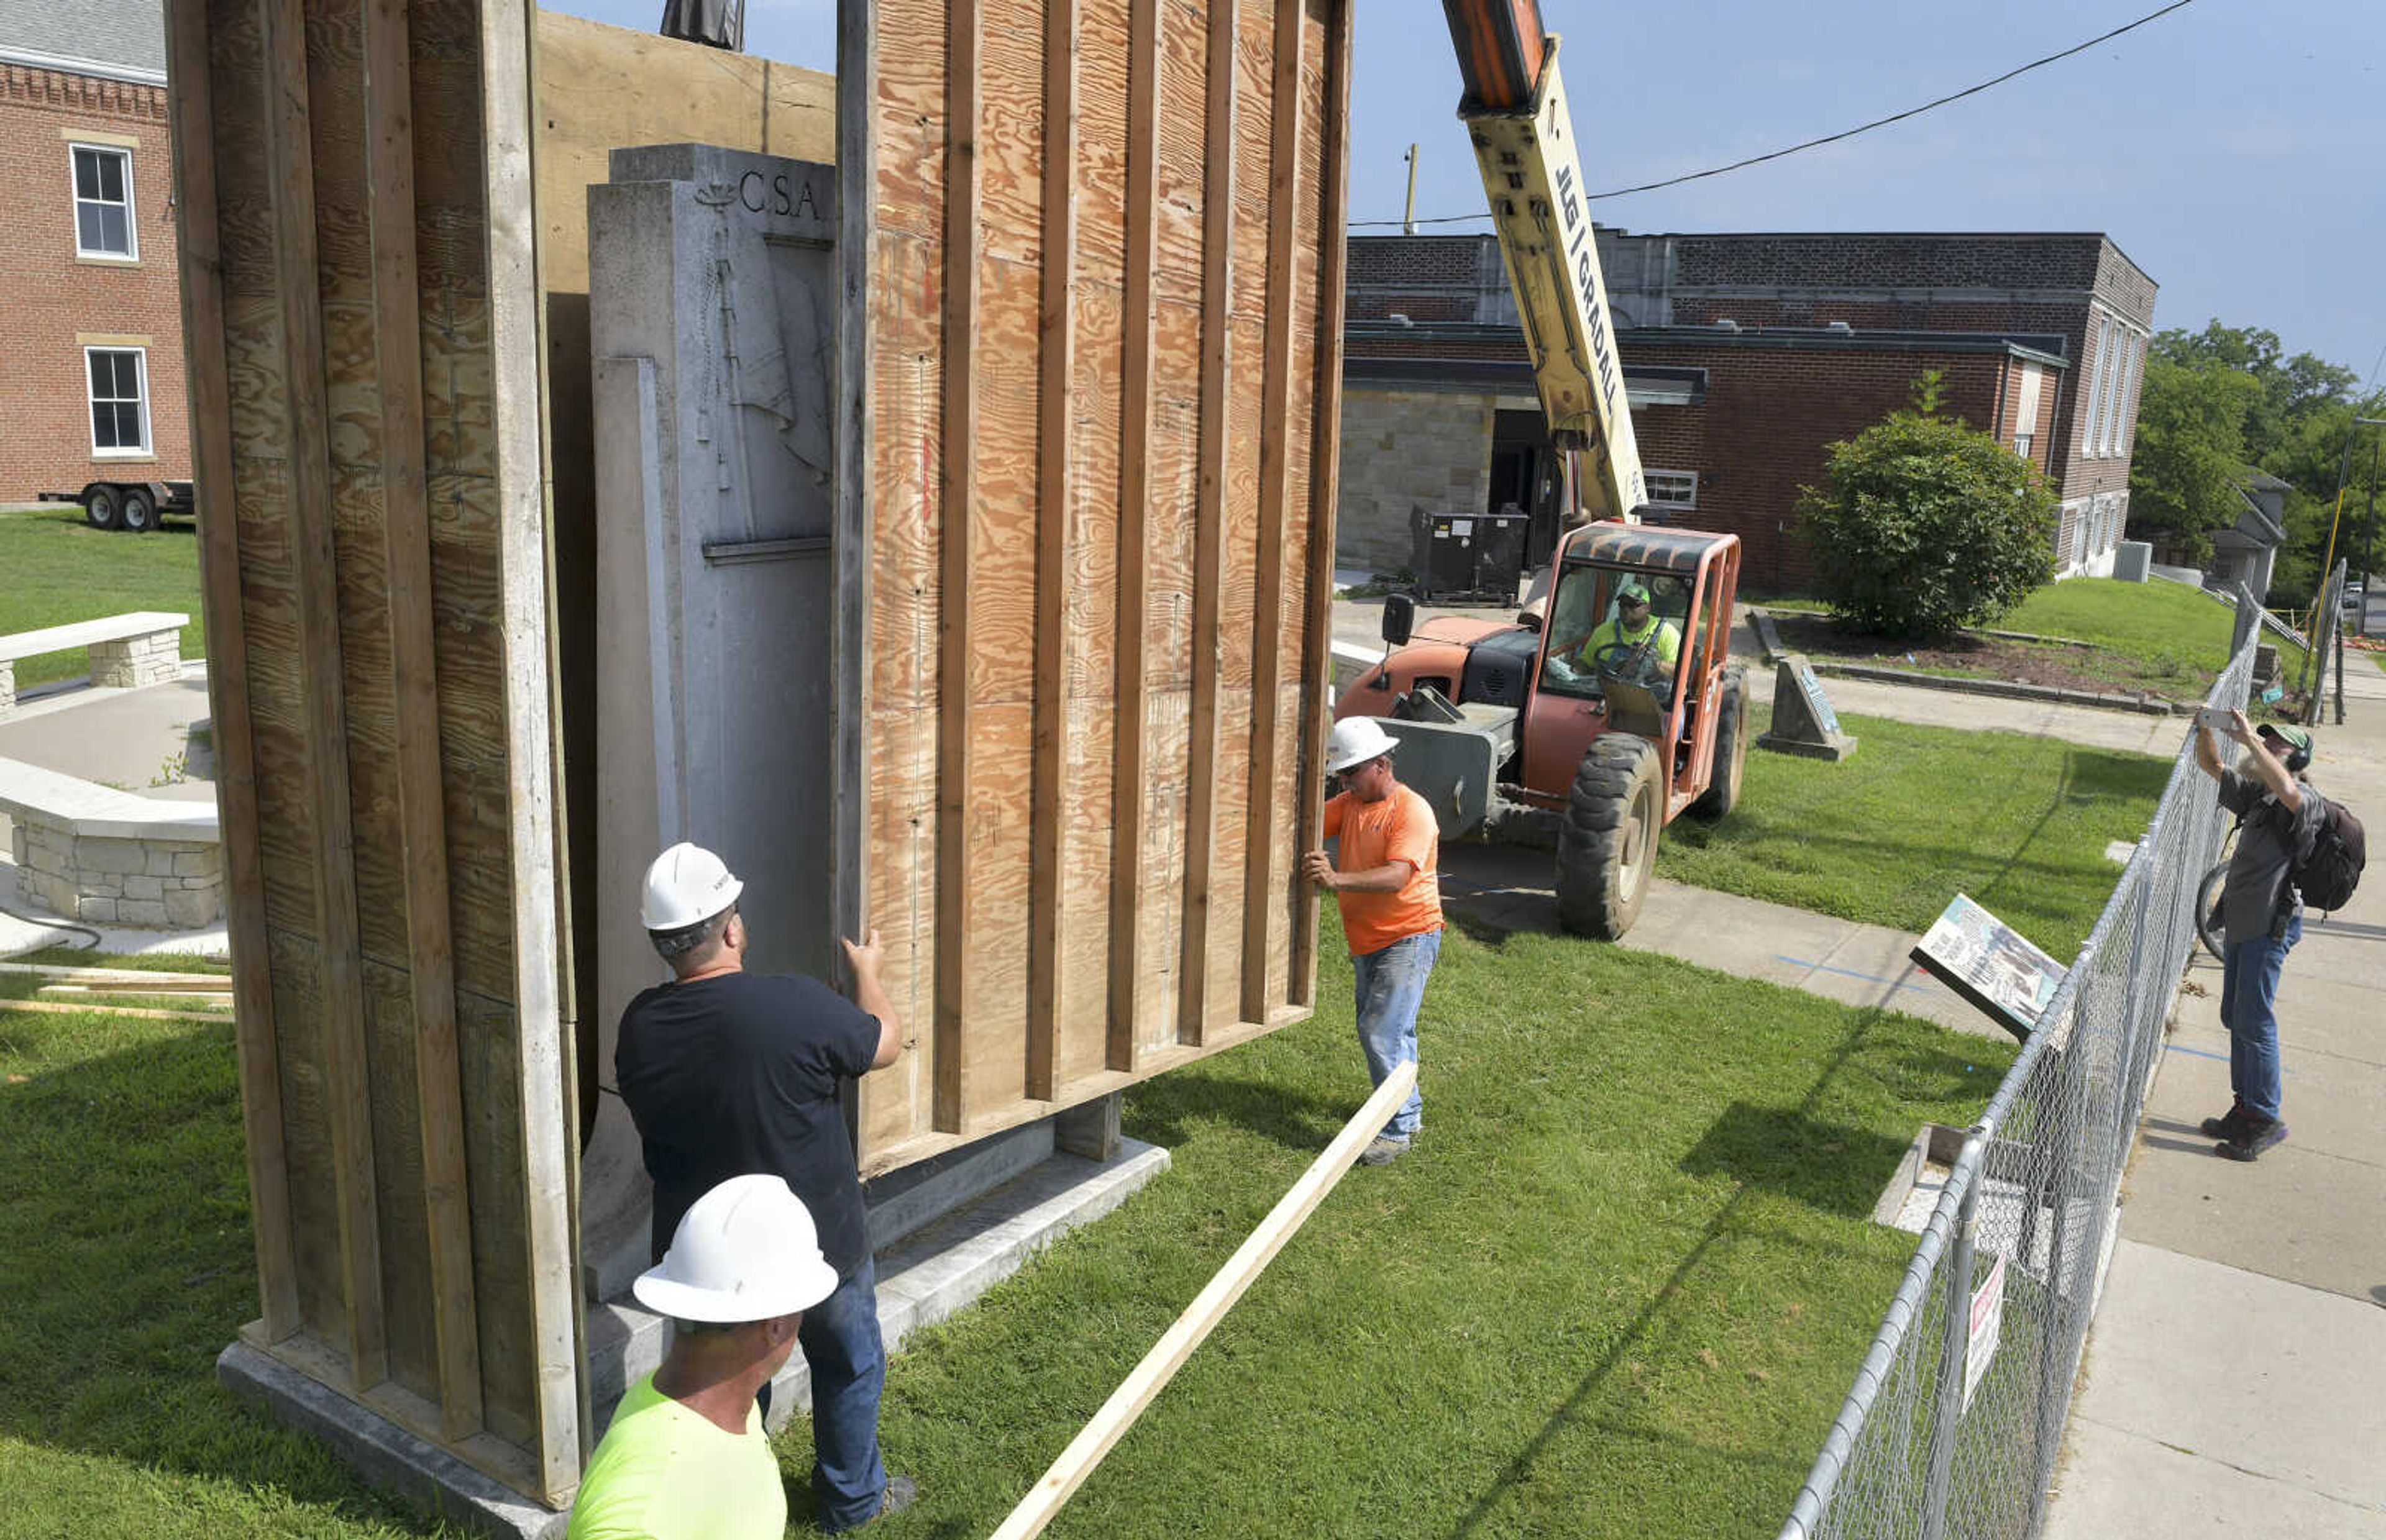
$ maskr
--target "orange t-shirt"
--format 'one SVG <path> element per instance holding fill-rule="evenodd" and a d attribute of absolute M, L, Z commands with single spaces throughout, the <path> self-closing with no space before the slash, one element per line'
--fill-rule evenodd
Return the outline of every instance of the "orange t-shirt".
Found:
<path fill-rule="evenodd" d="M 1411 879 L 1395 893 L 1338 892 L 1337 895 L 1351 955 L 1366 956 L 1408 937 L 1442 928 L 1437 875 L 1438 821 L 1429 805 L 1417 792 L 1398 783 L 1382 800 L 1367 804 L 1347 791 L 1325 802 L 1324 812 L 1324 833 L 1339 839 L 1336 870 L 1347 873 L 1368 871 L 1398 859 L 1412 863 Z"/>

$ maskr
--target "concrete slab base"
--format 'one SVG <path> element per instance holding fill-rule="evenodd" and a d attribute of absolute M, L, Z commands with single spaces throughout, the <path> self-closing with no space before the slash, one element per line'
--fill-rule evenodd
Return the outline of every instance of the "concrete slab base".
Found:
<path fill-rule="evenodd" d="M 504 1486 L 467 1464 L 245 1343 L 235 1340 L 217 1359 L 218 1379 L 237 1396 L 263 1409 L 277 1421 L 320 1440 L 375 1485 L 388 1489 L 425 1514 L 504 1540 L 559 1540 L 568 1528 L 568 1515 L 552 1512 Z"/>
<path fill-rule="evenodd" d="M 1166 1149 L 1124 1139 L 1114 1158 L 1101 1162 L 1065 1153 L 1050 1153 L 996 1189 L 910 1232 L 878 1254 L 879 1322 L 890 1354 L 912 1333 L 957 1313 L 1064 1233 L 1107 1214 L 1171 1164 Z M 547 1511 L 375 1413 L 239 1341 L 219 1358 L 218 1375 L 235 1394 L 325 1443 L 365 1476 L 428 1514 L 500 1540 L 560 1540 L 569 1516 Z M 658 1365 L 667 1343 L 668 1322 L 623 1297 L 589 1308 L 590 1390 L 599 1435 L 625 1385 Z M 774 1433 L 810 1402 L 809 1371 L 797 1354 L 775 1380 L 768 1424 Z"/>

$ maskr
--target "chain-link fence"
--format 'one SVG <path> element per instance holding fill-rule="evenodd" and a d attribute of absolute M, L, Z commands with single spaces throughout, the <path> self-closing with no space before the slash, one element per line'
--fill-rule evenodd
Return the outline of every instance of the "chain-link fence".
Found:
<path fill-rule="evenodd" d="M 1780 1534 L 1781 1540 L 1835 1537 L 2025 1537 L 2038 1534 L 2114 1222 L 2114 1203 L 2151 1070 L 2194 933 L 2192 908 L 2200 876 L 2217 858 L 2226 824 L 2213 784 L 2194 764 L 2190 735 L 2148 828 L 2078 958 L 1962 1149 L 1880 1329 Z M 2222 709 L 2245 705 L 2254 653 L 2242 645 L 2206 699 Z"/>

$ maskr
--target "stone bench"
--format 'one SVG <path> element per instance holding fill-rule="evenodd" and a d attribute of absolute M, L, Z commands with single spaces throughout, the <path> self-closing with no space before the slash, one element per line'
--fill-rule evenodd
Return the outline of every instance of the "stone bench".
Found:
<path fill-rule="evenodd" d="M 189 622 L 189 615 L 166 612 L 134 612 L 0 637 L 0 717 L 15 709 L 15 663 L 21 658 L 82 647 L 87 651 L 93 684 L 132 688 L 174 680 L 181 674 L 180 632 Z"/>
<path fill-rule="evenodd" d="M 197 929 L 210 924 L 223 914 L 225 876 L 217 811 L 212 803 L 183 803 L 151 799 L 0 757 L 0 808 L 12 821 L 11 843 L 21 893 L 61 917 L 94 923 L 143 928 Z"/>

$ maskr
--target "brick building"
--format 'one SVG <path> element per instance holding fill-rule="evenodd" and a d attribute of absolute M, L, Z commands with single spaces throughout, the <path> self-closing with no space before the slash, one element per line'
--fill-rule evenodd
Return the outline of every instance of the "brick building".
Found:
<path fill-rule="evenodd" d="M 27 500 L 40 491 L 75 491 L 94 479 L 142 481 L 189 477 L 162 16 L 159 0 L 0 0 L 0 502 Z"/>
<path fill-rule="evenodd" d="M 2109 571 L 2124 521 L 2138 383 L 2151 327 L 2155 285 L 2102 234 L 1652 235 L 1601 230 L 1600 242 L 1641 453 L 1658 518 L 1740 534 L 1749 546 L 1745 582 L 1762 592 L 1810 587 L 1815 557 L 1794 529 L 1798 487 L 1821 482 L 1827 448 L 1905 405 L 1924 370 L 1941 372 L 1946 410 L 2005 441 L 2045 470 L 2064 507 L 2055 549 L 2065 574 Z M 1528 556 L 1542 556 L 1557 531 L 1550 449 L 1497 243 L 1490 236 L 1361 237 L 1351 240 L 1339 541 L 1346 566 L 1403 567 L 1411 507 L 1495 509 L 1510 502 L 1537 515 Z"/>

